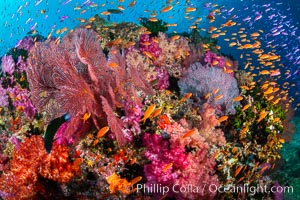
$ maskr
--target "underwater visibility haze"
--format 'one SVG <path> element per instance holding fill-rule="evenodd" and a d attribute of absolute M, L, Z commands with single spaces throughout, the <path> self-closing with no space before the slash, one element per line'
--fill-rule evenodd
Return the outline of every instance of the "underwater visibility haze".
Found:
<path fill-rule="evenodd" d="M 296 0 L 281 1 L 269 0 L 204 1 L 200 0 L 109 0 L 105 1 L 79 0 L 5 0 L 1 3 L 0 52 L 0 199 L 172 199 L 273 199 L 300 199 L 300 100 L 299 96 L 300 80 L 300 37 L 299 24 L 300 2 Z"/>

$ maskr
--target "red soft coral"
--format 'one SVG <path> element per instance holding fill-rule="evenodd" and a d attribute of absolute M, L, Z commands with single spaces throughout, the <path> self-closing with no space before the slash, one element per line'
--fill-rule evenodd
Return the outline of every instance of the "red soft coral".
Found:
<path fill-rule="evenodd" d="M 69 182 L 78 171 L 78 167 L 75 164 L 68 161 L 68 152 L 69 150 L 66 146 L 54 145 L 50 155 L 45 151 L 43 139 L 41 136 L 33 136 L 30 138 L 26 138 L 24 142 L 20 143 L 20 147 L 14 150 L 13 158 L 10 162 L 10 169 L 4 172 L 0 178 L 0 187 L 1 195 L 7 199 L 32 199 L 35 195 L 44 190 L 43 184 L 39 180 L 41 177 L 63 183 Z"/>

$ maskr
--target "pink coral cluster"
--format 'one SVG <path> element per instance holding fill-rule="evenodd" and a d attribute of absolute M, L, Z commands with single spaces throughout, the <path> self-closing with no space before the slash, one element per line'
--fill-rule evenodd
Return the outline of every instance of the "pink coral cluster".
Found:
<path fill-rule="evenodd" d="M 152 56 L 157 57 L 161 54 L 162 50 L 159 46 L 159 45 L 150 35 L 146 34 L 142 34 L 140 37 L 139 43 L 139 47 L 141 52 L 146 52 L 144 51 L 151 53 Z"/>
<path fill-rule="evenodd" d="M 123 107 L 125 112 L 125 116 L 121 117 L 121 119 L 124 123 L 124 127 L 123 132 L 125 136 L 126 139 L 131 142 L 133 141 L 133 136 L 141 133 L 141 130 L 139 122 L 143 114 L 141 105 L 138 105 L 131 101 L 126 101 L 123 103 Z"/>
<path fill-rule="evenodd" d="M 207 51 L 204 56 L 204 60 L 206 64 L 213 66 L 216 66 L 222 68 L 226 65 L 225 64 L 224 60 L 222 56 L 217 56 L 217 54 L 210 51 Z M 218 64 L 214 64 L 214 62 L 216 63 Z"/>
<path fill-rule="evenodd" d="M 162 50 L 161 54 L 158 57 L 154 62 L 155 65 L 167 70 L 170 76 L 179 77 L 181 76 L 183 69 L 182 64 L 183 60 L 189 56 L 191 51 L 190 46 L 189 48 L 188 42 L 185 38 L 181 37 L 177 39 L 168 38 L 168 36 L 167 35 L 163 33 L 159 33 L 158 36 L 159 46 Z"/>
<path fill-rule="evenodd" d="M 200 133 L 205 139 L 209 144 L 213 145 L 217 145 L 222 146 L 226 144 L 226 140 L 223 132 L 221 129 L 217 129 L 216 126 L 218 126 L 220 124 L 217 118 L 216 117 L 215 109 L 207 103 L 206 102 L 203 106 L 201 114 L 202 119 L 200 122 L 199 127 Z"/>
<path fill-rule="evenodd" d="M 182 138 L 185 134 L 191 130 L 193 130 L 189 125 L 185 119 L 181 119 L 179 122 L 175 122 L 170 124 L 166 127 L 166 131 L 170 133 L 171 133 L 171 140 L 170 138 L 171 144 L 169 145 L 174 146 L 180 146 L 183 148 L 188 147 L 192 147 L 198 149 L 207 148 L 209 147 L 208 144 L 203 136 L 200 134 L 198 129 L 194 128 L 195 132 L 191 135 L 188 137 Z"/>
<path fill-rule="evenodd" d="M 177 147 L 169 149 L 169 140 L 163 140 L 161 136 L 156 134 L 145 133 L 143 137 L 143 142 L 147 148 L 144 153 L 144 156 L 152 163 L 144 165 L 144 171 L 148 182 L 148 184 L 155 183 L 171 186 L 178 177 L 177 170 L 185 169 L 189 164 L 187 160 L 187 156 L 184 149 L 180 147 Z M 164 167 L 172 162 L 172 166 L 168 168 Z"/>
<path fill-rule="evenodd" d="M 157 85 L 156 83 L 155 88 L 160 89 L 158 90 L 163 90 L 168 88 L 170 84 L 169 81 L 169 76 L 168 71 L 164 70 L 160 68 L 156 68 L 157 75 L 156 79 L 157 81 Z"/>
<path fill-rule="evenodd" d="M 147 184 L 161 184 L 170 187 L 177 186 L 181 188 L 192 186 L 194 189 L 198 189 L 197 191 L 189 192 L 180 191 L 179 193 L 174 193 L 170 192 L 168 196 L 176 196 L 177 199 L 213 199 L 217 192 L 210 192 L 207 187 L 211 185 L 219 186 L 219 182 L 214 170 L 216 163 L 214 158 L 210 153 L 210 147 L 203 136 L 202 136 L 197 132 L 193 135 L 187 138 L 182 137 L 187 129 L 188 125 L 184 120 L 179 123 L 176 122 L 166 128 L 167 131 L 170 131 L 171 136 L 171 140 L 164 140 L 160 135 L 147 133 L 143 137 L 143 142 L 146 148 L 144 155 L 152 163 L 144 165 L 144 170 L 147 180 Z M 191 147 L 195 149 L 194 151 L 186 152 L 185 147 Z"/>
<path fill-rule="evenodd" d="M 215 159 L 211 156 L 209 156 L 206 147 L 194 153 L 189 153 L 187 160 L 189 163 L 188 167 L 181 171 L 179 178 L 175 180 L 175 184 L 188 188 L 190 185 L 194 191 L 190 190 L 186 192 L 181 192 L 178 199 L 188 199 L 192 200 L 197 199 L 214 199 L 217 193 L 209 189 L 210 186 L 215 189 L 220 185 L 218 180 L 218 176 L 215 173 L 214 167 L 216 164 Z"/>

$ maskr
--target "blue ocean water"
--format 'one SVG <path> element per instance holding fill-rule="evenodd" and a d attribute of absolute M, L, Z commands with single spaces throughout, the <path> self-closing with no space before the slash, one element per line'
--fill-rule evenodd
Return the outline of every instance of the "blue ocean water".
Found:
<path fill-rule="evenodd" d="M 12 48 L 25 36 L 36 30 L 38 34 L 45 36 L 58 36 L 62 37 L 65 34 L 55 34 L 56 30 L 66 28 L 69 30 L 81 24 L 80 19 L 87 19 L 108 9 L 115 9 L 119 4 L 125 8 L 122 14 L 115 14 L 103 17 L 112 22 L 132 22 L 139 23 L 139 18 L 144 17 L 148 17 L 156 10 L 158 19 L 161 19 L 170 24 L 175 22 L 177 27 L 170 27 L 168 32 L 191 32 L 190 26 L 195 24 L 196 19 L 202 18 L 197 27 L 207 29 L 213 25 L 206 20 L 206 16 L 214 9 L 220 9 L 222 15 L 217 18 L 213 26 L 219 26 L 229 20 L 235 21 L 240 26 L 235 26 L 228 28 L 226 34 L 229 39 L 239 32 L 241 27 L 245 29 L 245 33 L 249 34 L 261 30 L 259 39 L 265 52 L 274 52 L 281 57 L 281 66 L 275 64 L 274 69 L 280 69 L 281 76 L 275 77 L 277 81 L 283 85 L 287 82 L 286 90 L 293 99 L 291 103 L 296 112 L 296 116 L 300 111 L 300 98 L 299 94 L 300 82 L 300 11 L 300 1 L 296 0 L 283 0 L 279 1 L 275 0 L 238 0 L 234 1 L 218 0 L 210 1 L 190 0 L 173 2 L 174 6 L 172 10 L 166 13 L 158 12 L 168 4 L 168 1 L 154 0 L 147 1 L 137 0 L 132 8 L 129 5 L 131 1 L 119 1 L 115 0 L 101 1 L 84 0 L 80 1 L 72 0 L 59 0 L 55 1 L 45 0 L 37 0 L 33 1 L 21 0 L 14 1 L 10 0 L 3 0 L 0 6 L 1 25 L 0 28 L 0 57 L 4 55 L 8 50 Z M 283 157 L 289 166 L 296 166 L 295 170 L 285 168 L 287 174 L 298 173 L 300 170 L 299 163 L 300 147 L 299 140 L 300 136 L 299 117 L 295 117 L 293 123 L 297 125 L 294 136 L 293 142 L 286 144 L 283 150 Z M 221 50 L 224 54 L 233 56 L 233 58 L 239 61 L 239 66 L 242 70 L 249 60 L 253 55 L 249 49 L 239 50 L 235 48 L 229 47 L 228 42 L 221 39 L 217 42 L 222 48 Z M 188 6 L 198 8 L 195 12 L 190 13 L 187 20 L 184 9 Z M 299 177 L 295 176 L 293 180 L 294 185 L 300 185 L 297 181 Z M 253 64 L 259 67 L 260 63 L 253 58 Z M 236 37 L 235 42 L 239 43 L 242 38 Z M 207 31 L 200 31 L 201 35 L 206 35 Z M 259 69 L 254 69 L 253 72 L 259 73 Z M 92 4 L 99 4 L 93 8 Z"/>
<path fill-rule="evenodd" d="M 112 22 L 119 22 L 123 21 L 139 23 L 138 19 L 142 17 L 148 17 L 152 14 L 154 10 L 157 10 L 157 18 L 162 19 L 168 23 L 176 23 L 178 27 L 170 27 L 169 32 L 175 31 L 179 32 L 192 31 L 188 28 L 194 23 L 195 19 L 204 18 L 198 25 L 202 28 L 207 28 L 211 26 L 209 22 L 204 20 L 207 15 L 215 7 L 208 7 L 213 4 L 217 4 L 216 8 L 220 8 L 223 13 L 215 22 L 213 26 L 220 25 L 230 19 L 242 24 L 227 30 L 229 34 L 239 31 L 239 27 L 244 27 L 248 33 L 262 29 L 265 35 L 260 38 L 262 45 L 266 52 L 275 50 L 277 54 L 281 56 L 281 62 L 285 67 L 274 66 L 281 69 L 283 75 L 288 69 L 290 73 L 281 76 L 279 82 L 290 82 L 290 86 L 293 82 L 296 86 L 287 88 L 294 98 L 293 105 L 297 105 L 300 101 L 298 92 L 300 85 L 299 79 L 300 57 L 300 33 L 299 28 L 300 10 L 300 2 L 296 0 L 282 1 L 269 0 L 267 1 L 249 0 L 227 1 L 196 1 L 188 0 L 175 2 L 174 7 L 171 11 L 164 13 L 158 11 L 167 5 L 168 1 L 163 2 L 158 0 L 153 0 L 148 3 L 141 1 L 137 1 L 133 7 L 129 7 L 129 1 L 90 1 L 60 0 L 56 1 L 42 0 L 29 1 L 23 0 L 12 1 L 8 0 L 4 0 L 0 5 L 1 15 L 0 40 L 0 56 L 4 55 L 8 50 L 17 44 L 17 42 L 33 30 L 44 36 L 51 35 L 56 37 L 55 30 L 65 28 L 72 29 L 80 24 L 78 18 L 87 18 L 100 13 L 108 9 L 114 9 L 119 5 L 126 7 L 122 14 L 115 14 L 111 15 L 109 20 Z M 222 52 L 233 55 L 235 59 L 238 59 L 241 66 L 247 63 L 246 57 L 240 58 L 240 54 L 244 54 L 250 51 L 239 51 L 234 48 L 228 48 L 228 42 L 219 39 L 218 43 L 222 46 Z M 190 19 L 184 18 L 184 10 L 186 6 L 199 8 L 197 11 L 189 14 Z M 261 15 L 261 19 L 255 21 L 255 17 Z M 90 7 L 90 5 L 97 2 L 98 6 Z M 75 10 L 76 6 L 81 7 L 81 10 Z M 280 33 L 274 37 L 274 33 Z M 80 14 L 84 9 L 84 13 Z"/>

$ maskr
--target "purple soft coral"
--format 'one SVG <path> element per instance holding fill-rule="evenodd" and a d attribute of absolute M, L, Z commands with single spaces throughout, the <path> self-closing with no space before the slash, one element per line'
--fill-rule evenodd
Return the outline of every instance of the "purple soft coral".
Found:
<path fill-rule="evenodd" d="M 15 64 L 13 59 L 11 55 L 7 56 L 8 55 L 4 55 L 2 58 L 2 66 L 1 64 L 2 68 L 2 72 L 6 73 L 10 75 L 12 75 L 15 69 L 14 68 Z"/>

